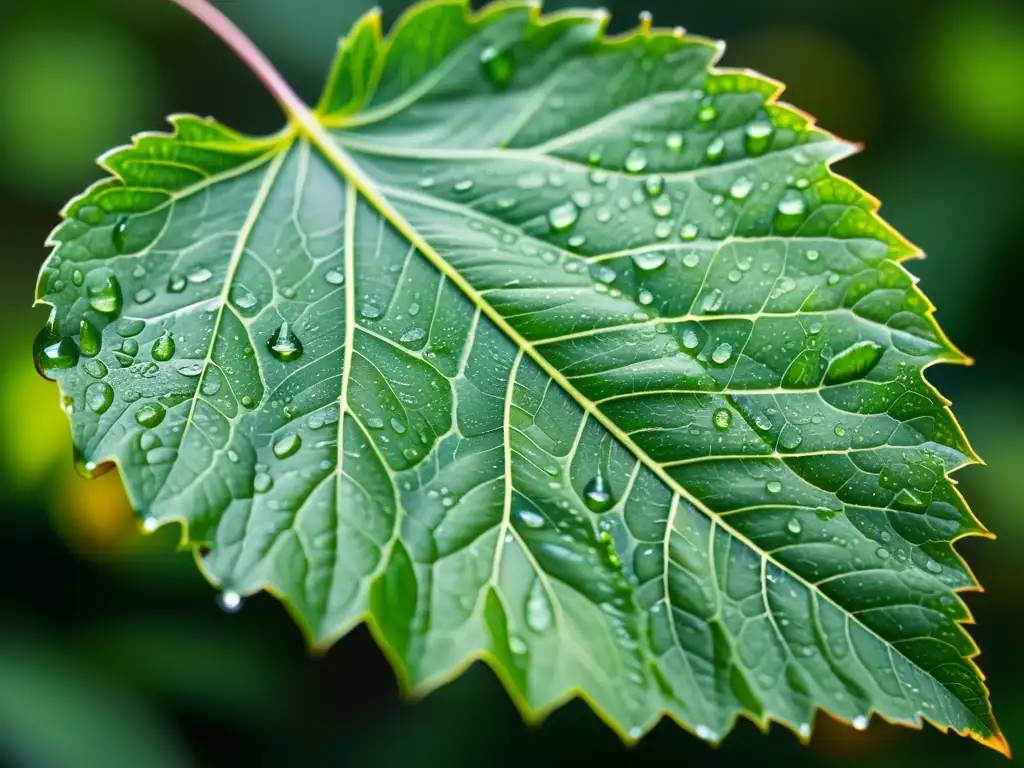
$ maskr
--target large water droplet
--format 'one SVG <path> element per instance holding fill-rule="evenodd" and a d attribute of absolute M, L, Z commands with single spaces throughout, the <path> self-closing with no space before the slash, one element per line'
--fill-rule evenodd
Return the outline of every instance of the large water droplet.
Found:
<path fill-rule="evenodd" d="M 342 285 L 345 281 L 345 276 L 343 272 L 332 268 L 325 273 L 324 277 L 327 282 L 332 285 Z"/>
<path fill-rule="evenodd" d="M 187 285 L 187 279 L 182 275 L 180 273 L 172 272 L 168 277 L 166 288 L 169 293 L 180 293 L 184 291 Z"/>
<path fill-rule="evenodd" d="M 37 336 L 33 348 L 33 354 L 36 366 L 41 375 L 50 378 L 48 371 L 71 368 L 77 365 L 80 353 L 78 347 L 72 339 L 61 337 L 56 328 L 55 309 L 51 314 L 47 323 Z"/>
<path fill-rule="evenodd" d="M 776 480 L 771 480 L 766 483 L 766 490 L 770 493 L 775 494 L 780 493 L 782 489 L 782 483 Z"/>
<path fill-rule="evenodd" d="M 87 319 L 82 319 L 80 323 L 79 343 L 81 354 L 87 357 L 94 357 L 101 351 L 102 343 L 102 338 L 101 334 L 95 326 Z"/>
<path fill-rule="evenodd" d="M 269 336 L 267 344 L 269 351 L 278 360 L 286 362 L 296 360 L 302 355 L 303 347 L 299 339 L 292 330 L 290 325 L 287 321 L 283 321 L 278 329 Z"/>
<path fill-rule="evenodd" d="M 730 195 L 733 199 L 740 200 L 744 200 L 749 194 L 753 188 L 754 184 L 753 180 L 748 177 L 740 177 L 734 181 L 730 188 Z"/>
<path fill-rule="evenodd" d="M 672 151 L 677 152 L 683 148 L 685 141 L 683 134 L 679 132 L 669 132 L 665 138 L 665 144 L 666 148 Z"/>
<path fill-rule="evenodd" d="M 723 342 L 714 349 L 711 356 L 713 362 L 720 365 L 724 365 L 730 360 L 732 353 L 732 345 L 727 342 Z"/>
<path fill-rule="evenodd" d="M 544 519 L 540 514 L 528 509 L 521 509 L 514 512 L 519 521 L 529 528 L 535 529 L 543 527 L 544 523 Z"/>
<path fill-rule="evenodd" d="M 98 415 L 102 414 L 108 410 L 113 401 L 114 393 L 110 385 L 104 382 L 94 382 L 87 387 L 85 393 L 85 401 L 88 408 Z"/>
<path fill-rule="evenodd" d="M 508 86 L 515 74 L 515 62 L 510 51 L 500 49 L 494 46 L 487 46 L 480 54 L 480 64 L 485 77 L 496 89 L 502 89 Z"/>
<path fill-rule="evenodd" d="M 118 314 L 123 306 L 123 297 L 120 284 L 116 276 L 111 274 L 97 276 L 89 281 L 86 292 L 89 304 L 95 311 L 105 314 L 112 315 Z"/>
<path fill-rule="evenodd" d="M 744 145 L 747 153 L 754 156 L 762 154 L 768 149 L 771 143 L 774 132 L 774 125 L 766 120 L 759 120 L 748 125 L 745 130 L 744 135 Z"/>
<path fill-rule="evenodd" d="M 301 437 L 294 433 L 287 433 L 276 442 L 273 447 L 273 453 L 277 458 L 282 459 L 292 456 L 301 448 Z"/>
<path fill-rule="evenodd" d="M 793 190 L 788 190 L 777 204 L 777 211 L 774 221 L 774 229 L 786 233 L 795 231 L 803 222 L 807 213 L 806 202 L 801 194 Z"/>
<path fill-rule="evenodd" d="M 880 362 L 885 350 L 878 344 L 869 340 L 864 340 L 850 346 L 833 357 L 826 372 L 825 379 L 825 384 L 838 384 L 861 378 L 871 371 Z"/>
<path fill-rule="evenodd" d="M 716 137 L 708 146 L 706 149 L 705 156 L 706 160 L 713 163 L 721 160 L 724 155 L 725 146 L 724 141 L 721 137 Z"/>
<path fill-rule="evenodd" d="M 259 472 L 254 476 L 253 484 L 255 492 L 260 493 L 266 493 L 273 487 L 273 478 L 267 472 Z"/>
<path fill-rule="evenodd" d="M 852 719 L 851 724 L 855 730 L 865 730 L 869 724 L 869 720 L 867 716 L 863 715 L 857 715 Z"/>
<path fill-rule="evenodd" d="M 553 618 L 552 607 L 539 579 L 536 579 L 532 586 L 527 599 L 526 608 L 526 621 L 529 628 L 535 632 L 541 633 L 546 631 L 550 628 Z"/>
<path fill-rule="evenodd" d="M 139 408 L 135 414 L 135 419 L 138 424 L 146 428 L 152 428 L 158 426 L 163 420 L 166 414 L 165 408 L 158 403 L 149 403 Z"/>
<path fill-rule="evenodd" d="M 644 182 L 644 186 L 647 193 L 651 198 L 656 198 L 662 195 L 665 184 L 664 177 L 658 174 L 654 174 L 647 177 Z"/>
<path fill-rule="evenodd" d="M 217 601 L 219 607 L 226 613 L 236 613 L 241 609 L 243 602 L 242 597 L 236 591 L 227 590 L 218 594 Z"/>
<path fill-rule="evenodd" d="M 631 173 L 638 174 L 644 171 L 648 163 L 647 153 L 641 148 L 636 147 L 632 149 L 625 159 L 624 164 L 625 170 Z"/>
<path fill-rule="evenodd" d="M 403 343 L 413 343 L 421 340 L 426 337 L 426 332 L 424 328 L 415 327 L 406 331 L 401 335 L 399 340 Z"/>
<path fill-rule="evenodd" d="M 699 230 L 698 226 L 692 223 L 688 223 L 683 225 L 680 231 L 680 239 L 687 241 L 692 241 L 698 236 Z M 695 254 L 688 254 L 683 260 L 684 266 L 692 267 L 699 263 L 699 257 Z"/>
<path fill-rule="evenodd" d="M 599 513 L 605 512 L 609 510 L 613 504 L 612 496 L 606 480 L 603 475 L 598 474 L 587 483 L 583 490 L 585 504 L 591 511 Z"/>
<path fill-rule="evenodd" d="M 115 249 L 119 253 L 124 253 L 126 246 L 126 238 L 128 219 L 127 215 L 121 215 L 116 220 L 112 230 L 111 237 L 112 243 Z"/>
<path fill-rule="evenodd" d="M 165 333 L 154 341 L 152 348 L 152 359 L 162 362 L 168 361 L 174 356 L 175 350 L 175 343 L 173 338 L 170 333 Z"/>
<path fill-rule="evenodd" d="M 728 409 L 722 408 L 717 410 L 716 410 L 713 416 L 713 423 L 716 429 L 720 431 L 727 431 L 730 427 L 732 419 L 731 413 Z"/>
<path fill-rule="evenodd" d="M 548 214 L 548 220 L 552 230 L 555 232 L 562 232 L 568 230 L 577 222 L 579 214 L 579 210 L 575 203 L 571 201 L 566 202 L 551 209 Z"/>
<path fill-rule="evenodd" d="M 802 529 L 802 525 L 799 519 L 795 516 L 790 518 L 787 524 L 787 529 L 790 533 L 795 534 L 801 533 Z"/>

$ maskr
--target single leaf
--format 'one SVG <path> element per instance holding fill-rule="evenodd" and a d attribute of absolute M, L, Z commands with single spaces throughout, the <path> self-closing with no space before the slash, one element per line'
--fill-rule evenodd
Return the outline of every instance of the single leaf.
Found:
<path fill-rule="evenodd" d="M 1007 752 L 989 705 L 959 593 L 977 585 L 951 544 L 962 536 L 985 534 L 947 475 L 975 457 L 945 403 L 921 375 L 935 361 L 965 361 L 933 322 L 932 308 L 901 263 L 918 252 L 876 216 L 877 202 L 828 167 L 854 149 L 775 99 L 781 87 L 751 72 L 716 69 L 720 44 L 643 25 L 627 37 L 605 38 L 603 13 L 574 11 L 543 18 L 533 5 L 505 2 L 473 15 L 464 2 L 434 2 L 412 8 L 385 39 L 372 12 L 343 41 L 317 112 L 307 110 L 234 29 L 223 34 L 256 68 L 288 111 L 289 127 L 267 140 L 241 136 L 211 120 L 176 115 L 173 135 L 146 134 L 102 159 L 113 176 L 68 205 L 37 294 L 55 310 L 37 345 L 37 361 L 61 386 L 85 467 L 116 461 L 147 527 L 181 520 L 205 574 L 225 591 L 227 606 L 262 588 L 282 597 L 315 645 L 326 646 L 366 619 L 409 690 L 429 691 L 481 657 L 496 670 L 527 718 L 536 718 L 578 694 L 629 742 L 668 714 L 705 740 L 720 741 L 739 716 L 785 724 L 806 740 L 818 707 L 862 729 L 872 714 L 915 727 L 924 719 Z M 216 25 L 226 22 L 204 2 L 177 0 Z"/>

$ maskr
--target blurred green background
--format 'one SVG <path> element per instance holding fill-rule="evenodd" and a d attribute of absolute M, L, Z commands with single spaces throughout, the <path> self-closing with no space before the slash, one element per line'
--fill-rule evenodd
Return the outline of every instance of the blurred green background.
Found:
<path fill-rule="evenodd" d="M 213 115 L 240 130 L 256 133 L 280 128 L 281 114 L 253 76 L 205 30 L 166 0 L 0 0 L 0 260 L 0 344 L 10 352 L 0 370 L 0 471 L 3 490 L 3 553 L 0 557 L 0 766 L 404 765 L 551 764 L 607 758 L 638 765 L 664 761 L 730 765 L 772 757 L 796 766 L 854 762 L 1004 765 L 1003 759 L 964 739 L 876 724 L 861 734 L 819 715 L 810 749 L 777 726 L 765 738 L 745 720 L 717 751 L 665 721 L 638 747 L 627 751 L 581 702 L 570 703 L 537 728 L 524 726 L 494 677 L 480 666 L 419 703 L 399 700 L 391 671 L 364 628 L 355 631 L 321 658 L 310 657 L 288 614 L 268 595 L 250 599 L 239 614 L 222 614 L 187 553 L 177 551 L 177 529 L 141 536 L 114 472 L 87 482 L 73 471 L 68 430 L 55 387 L 37 377 L 29 360 L 31 340 L 46 314 L 31 307 L 35 277 L 60 205 L 102 174 L 91 161 L 138 131 L 164 128 L 163 115 L 183 111 Z M 1024 351 L 1020 294 L 1024 273 L 1019 234 L 1024 202 L 1024 4 L 1016 0 L 649 0 L 656 23 L 728 40 L 727 65 L 752 67 L 790 84 L 785 99 L 818 116 L 821 125 L 867 146 L 865 153 L 843 162 L 838 169 L 884 201 L 883 215 L 930 256 L 912 265 L 951 339 L 978 361 L 974 368 L 932 368 L 928 374 L 952 403 L 987 467 L 970 467 L 956 475 L 976 512 L 1000 539 L 963 541 L 959 547 L 988 591 L 969 598 L 997 715 L 1012 745 L 1024 751 L 1024 667 L 1018 659 L 1024 598 Z M 260 44 L 307 100 L 314 103 L 338 38 L 370 0 L 219 0 L 217 4 Z M 640 6 L 633 0 L 613 0 L 614 30 L 634 25 Z M 403 3 L 385 0 L 385 20 L 394 20 Z M 549 10 L 572 4 L 551 0 Z"/>

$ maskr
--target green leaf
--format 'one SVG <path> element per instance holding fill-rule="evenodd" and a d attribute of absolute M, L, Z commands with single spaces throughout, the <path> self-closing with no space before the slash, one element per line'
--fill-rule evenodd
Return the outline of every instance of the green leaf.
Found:
<path fill-rule="evenodd" d="M 915 727 L 924 719 L 1006 752 L 966 631 L 967 608 L 957 593 L 977 586 L 951 544 L 961 536 L 986 534 L 947 477 L 975 457 L 949 410 L 921 373 L 932 362 L 965 360 L 934 323 L 931 306 L 901 263 L 918 252 L 876 216 L 877 202 L 828 167 L 854 149 L 775 100 L 780 86 L 750 72 L 715 69 L 722 47 L 708 40 L 649 28 L 610 40 L 603 13 L 578 11 L 544 17 L 531 5 L 507 2 L 472 15 L 463 1 L 415 6 L 384 39 L 377 14 L 364 17 L 343 42 L 315 115 L 261 70 L 288 112 L 289 127 L 267 140 L 241 136 L 211 120 L 176 115 L 173 135 L 145 134 L 102 160 L 114 176 L 69 204 L 37 294 L 56 309 L 36 346 L 39 365 L 61 385 L 85 467 L 116 461 L 147 527 L 181 520 L 204 573 L 225 591 L 225 605 L 264 588 L 281 597 L 316 646 L 325 646 L 367 620 L 409 692 L 430 691 L 480 657 L 494 668 L 527 718 L 539 718 L 574 694 L 582 696 L 627 742 L 637 739 L 666 713 L 705 740 L 720 741 L 739 716 L 786 725 L 806 740 L 819 707 L 862 729 L 872 715 Z"/>

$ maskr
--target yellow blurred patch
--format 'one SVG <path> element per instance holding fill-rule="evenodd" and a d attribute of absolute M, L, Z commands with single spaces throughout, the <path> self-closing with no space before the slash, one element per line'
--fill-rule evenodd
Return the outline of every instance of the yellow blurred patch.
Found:
<path fill-rule="evenodd" d="M 93 479 L 85 479 L 73 471 L 70 459 L 66 465 L 69 471 L 63 472 L 52 507 L 58 528 L 72 547 L 81 554 L 93 560 L 106 560 L 135 546 L 140 538 L 137 519 L 131 508 L 118 472 L 113 470 Z"/>

